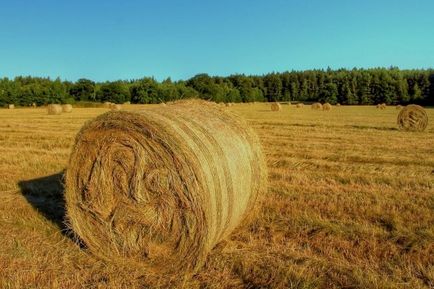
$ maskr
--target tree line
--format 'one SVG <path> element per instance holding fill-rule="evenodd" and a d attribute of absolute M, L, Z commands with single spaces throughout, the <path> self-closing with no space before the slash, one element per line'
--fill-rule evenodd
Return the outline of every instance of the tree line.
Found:
<path fill-rule="evenodd" d="M 288 101 L 323 102 L 349 104 L 374 104 L 378 103 L 397 104 L 417 103 L 425 105 L 434 105 L 434 70 L 430 69 L 420 70 L 402 70 L 392 67 L 391 68 L 322 70 L 292 71 L 249 76 L 238 74 L 224 77 L 199 74 L 187 80 L 173 81 L 169 78 L 160 82 L 150 77 L 132 80 L 123 80 L 103 82 L 97 82 L 87 79 L 80 79 L 74 82 L 38 77 L 24 77 L 20 76 L 13 79 L 4 78 L 0 79 L 0 106 L 11 104 L 23 106 L 57 103 L 94 102 L 105 102 L 122 103 L 127 102 L 143 104 L 164 102 L 188 98 L 200 98 L 217 102 Z"/>

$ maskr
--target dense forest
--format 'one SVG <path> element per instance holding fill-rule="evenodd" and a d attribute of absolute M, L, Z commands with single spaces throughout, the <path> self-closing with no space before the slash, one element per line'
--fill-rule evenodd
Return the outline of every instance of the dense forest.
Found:
<path fill-rule="evenodd" d="M 173 81 L 169 78 L 161 82 L 149 77 L 135 80 L 123 80 L 99 83 L 86 79 L 80 79 L 75 82 L 65 81 L 57 79 L 34 77 L 17 77 L 13 79 L 4 78 L 0 79 L 0 106 L 11 104 L 26 106 L 34 104 L 41 105 L 52 103 L 99 102 L 109 101 L 116 103 L 123 103 L 129 101 L 133 103 L 157 103 L 192 97 L 221 102 L 284 101 L 301 101 L 310 102 L 315 101 L 348 104 L 374 104 L 379 103 L 396 104 L 417 103 L 427 105 L 434 105 L 434 70 L 402 70 L 392 68 L 323 70 L 295 71 L 279 73 L 271 73 L 259 76 L 248 76 L 240 74 L 222 77 L 199 74 L 187 80 Z"/>

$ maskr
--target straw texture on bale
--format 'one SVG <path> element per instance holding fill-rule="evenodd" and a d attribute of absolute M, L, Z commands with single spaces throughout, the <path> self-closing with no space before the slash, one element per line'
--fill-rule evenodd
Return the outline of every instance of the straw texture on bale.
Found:
<path fill-rule="evenodd" d="M 62 112 L 69 113 L 71 113 L 73 108 L 71 104 L 65 104 L 63 105 L 62 106 Z"/>
<path fill-rule="evenodd" d="M 403 108 L 398 115 L 397 120 L 398 125 L 399 129 L 403 130 L 414 131 L 421 131 L 425 130 L 428 124 L 428 116 L 425 110 L 421 106 L 412 104 Z"/>
<path fill-rule="evenodd" d="M 322 107 L 324 111 L 330 111 L 332 109 L 332 105 L 329 103 L 324 103 Z"/>
<path fill-rule="evenodd" d="M 9 104 L 8 107 L 10 109 L 14 109 L 15 108 L 14 104 Z"/>
<path fill-rule="evenodd" d="M 67 215 L 72 228 L 94 254 L 106 260 L 138 265 L 151 276 L 161 276 L 166 273 L 194 272 L 203 264 L 208 253 L 217 243 L 226 237 L 251 214 L 258 200 L 266 188 L 266 167 L 257 136 L 242 120 L 213 104 L 202 101 L 181 101 L 163 110 L 155 106 L 134 112 L 109 112 L 86 124 L 76 137 L 65 179 Z"/>
<path fill-rule="evenodd" d="M 313 109 L 318 110 L 322 110 L 323 107 L 321 103 L 313 103 L 311 107 Z"/>
<path fill-rule="evenodd" d="M 271 110 L 274 111 L 280 111 L 281 109 L 281 104 L 277 102 L 275 102 L 271 104 Z"/>
<path fill-rule="evenodd" d="M 62 106 L 58 104 L 49 104 L 47 107 L 47 111 L 49 115 L 58 115 L 62 113 Z"/>

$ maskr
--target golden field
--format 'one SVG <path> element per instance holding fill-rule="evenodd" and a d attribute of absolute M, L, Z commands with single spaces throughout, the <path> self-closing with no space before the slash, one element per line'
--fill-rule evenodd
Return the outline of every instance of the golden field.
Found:
<path fill-rule="evenodd" d="M 396 117 L 399 111 L 392 106 L 380 111 L 373 106 L 333 107 L 331 111 L 316 111 L 307 106 L 299 108 L 282 105 L 282 110 L 274 113 L 267 104 L 238 104 L 225 109 L 236 112 L 248 120 L 260 137 L 267 159 L 270 187 L 259 212 L 249 226 L 240 228 L 213 250 L 204 268 L 193 277 L 173 286 L 188 288 L 434 288 L 434 109 L 427 109 L 430 122 L 424 133 L 402 132 L 397 130 Z M 29 109 L 0 110 L 0 288 L 154 288 L 160 285 L 148 281 L 141 271 L 118 264 L 106 264 L 86 253 L 86 249 L 75 242 L 71 234 L 63 224 L 64 213 L 61 181 L 62 171 L 66 169 L 71 148 L 76 134 L 85 122 L 109 110 L 102 108 L 74 108 L 73 112 L 60 115 L 48 115 L 45 109 Z M 143 106 L 131 105 L 125 109 L 139 109 Z"/>

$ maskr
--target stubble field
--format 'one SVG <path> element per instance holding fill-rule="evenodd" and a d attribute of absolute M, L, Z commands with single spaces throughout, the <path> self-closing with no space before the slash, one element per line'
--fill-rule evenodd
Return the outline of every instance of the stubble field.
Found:
<path fill-rule="evenodd" d="M 193 277 L 175 286 L 189 288 L 434 288 L 434 109 L 427 109 L 430 122 L 424 133 L 398 132 L 396 124 L 397 111 L 393 106 L 381 111 L 373 107 L 335 107 L 330 111 L 313 111 L 307 106 L 300 108 L 283 105 L 281 112 L 272 112 L 267 104 L 248 104 L 226 108 L 246 118 L 259 135 L 266 155 L 269 173 L 269 190 L 257 215 L 249 226 L 240 228 L 212 252 L 204 268 Z M 55 116 L 47 115 L 44 109 L 0 110 L 0 288 L 153 288 L 159 285 L 150 283 L 140 270 L 125 267 L 121 264 L 105 264 L 87 253 L 85 248 L 77 244 L 63 224 L 64 213 L 61 181 L 62 173 L 67 167 L 70 150 L 76 134 L 85 122 L 109 110 L 101 108 L 75 108 L 72 113 Z M 140 109 L 142 106 L 129 106 L 128 109 Z"/>

